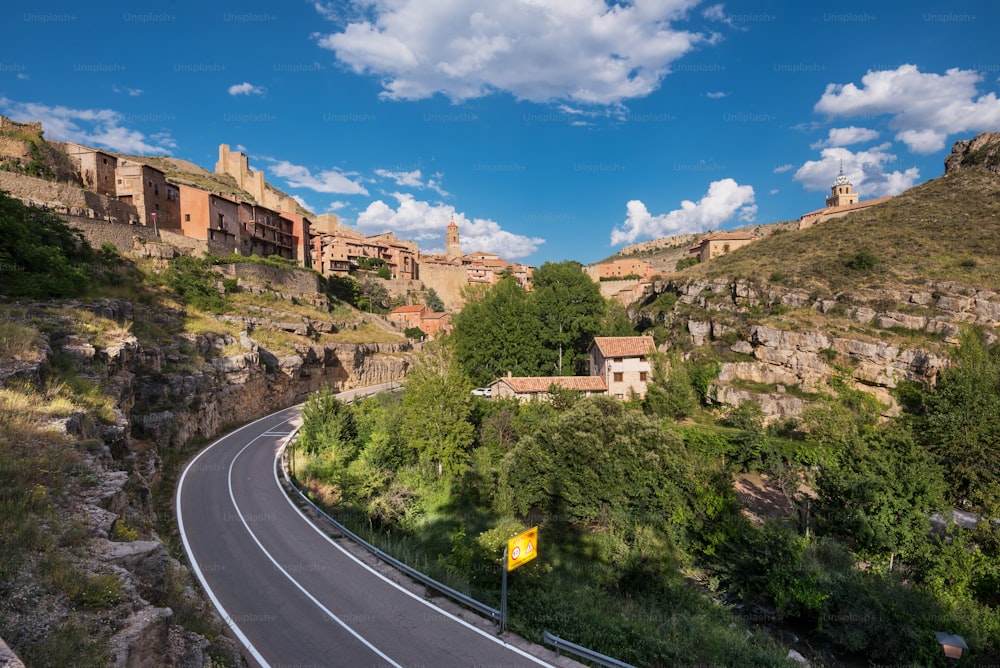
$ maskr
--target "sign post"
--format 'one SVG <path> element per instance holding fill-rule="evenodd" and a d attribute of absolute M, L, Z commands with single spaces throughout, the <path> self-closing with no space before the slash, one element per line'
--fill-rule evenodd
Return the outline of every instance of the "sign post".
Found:
<path fill-rule="evenodd" d="M 505 631 L 507 615 L 507 577 L 508 572 L 536 558 L 538 554 L 538 527 L 536 526 L 509 540 L 504 549 L 503 558 L 501 599 L 500 611 L 501 615 L 500 624 L 500 630 Z"/>

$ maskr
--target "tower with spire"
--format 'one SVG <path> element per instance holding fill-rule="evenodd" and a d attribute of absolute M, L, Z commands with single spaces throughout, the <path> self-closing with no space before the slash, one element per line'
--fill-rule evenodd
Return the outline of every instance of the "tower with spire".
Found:
<path fill-rule="evenodd" d="M 859 201 L 858 193 L 853 190 L 853 186 L 848 179 L 843 170 L 843 164 L 841 160 L 840 172 L 833 184 L 831 188 L 831 195 L 826 198 L 826 207 L 831 208 L 840 207 L 855 204 Z"/>
<path fill-rule="evenodd" d="M 446 257 L 448 261 L 458 259 L 461 255 L 458 227 L 453 218 L 447 227 L 446 240 Z"/>

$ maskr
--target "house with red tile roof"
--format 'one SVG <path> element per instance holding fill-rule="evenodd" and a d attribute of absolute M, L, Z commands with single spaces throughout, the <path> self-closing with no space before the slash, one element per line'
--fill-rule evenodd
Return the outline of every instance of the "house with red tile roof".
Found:
<path fill-rule="evenodd" d="M 600 395 L 607 395 L 607 387 L 602 377 L 593 376 L 517 377 L 509 376 L 500 378 L 489 385 L 492 398 L 517 398 L 521 403 L 533 400 L 546 401 L 551 399 L 550 388 L 554 385 L 564 389 L 579 392 L 585 396 Z"/>
<path fill-rule="evenodd" d="M 645 396 L 652 370 L 650 356 L 657 351 L 653 337 L 645 336 L 626 336 L 624 337 L 595 337 L 589 348 L 590 364 L 590 376 L 604 379 L 608 395 L 625 400 L 634 394 L 640 398 Z"/>
<path fill-rule="evenodd" d="M 425 316 L 431 310 L 425 305 L 405 305 L 392 310 L 388 315 L 389 320 L 405 328 L 412 327 L 420 327 L 422 321 Z"/>

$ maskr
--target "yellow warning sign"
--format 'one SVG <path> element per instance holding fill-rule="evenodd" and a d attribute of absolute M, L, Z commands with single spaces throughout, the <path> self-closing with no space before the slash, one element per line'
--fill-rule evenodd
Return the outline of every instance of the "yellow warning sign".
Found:
<path fill-rule="evenodd" d="M 530 561 L 536 557 L 538 553 L 538 527 L 536 526 L 507 541 L 507 561 L 506 566 L 508 572 Z"/>

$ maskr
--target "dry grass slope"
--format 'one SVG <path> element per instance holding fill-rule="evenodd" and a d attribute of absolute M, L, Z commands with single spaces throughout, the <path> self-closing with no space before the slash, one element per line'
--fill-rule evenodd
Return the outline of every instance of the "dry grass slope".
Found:
<path fill-rule="evenodd" d="M 916 187 L 881 205 L 800 231 L 777 234 L 684 272 L 692 276 L 715 277 L 728 276 L 770 281 L 823 294 L 857 290 L 877 283 L 880 288 L 911 287 L 930 281 L 947 281 L 984 290 L 1000 291 L 1000 175 L 984 169 L 972 168 L 945 175 Z M 869 253 L 878 262 L 868 271 L 849 268 L 850 260 L 860 253 Z"/>

